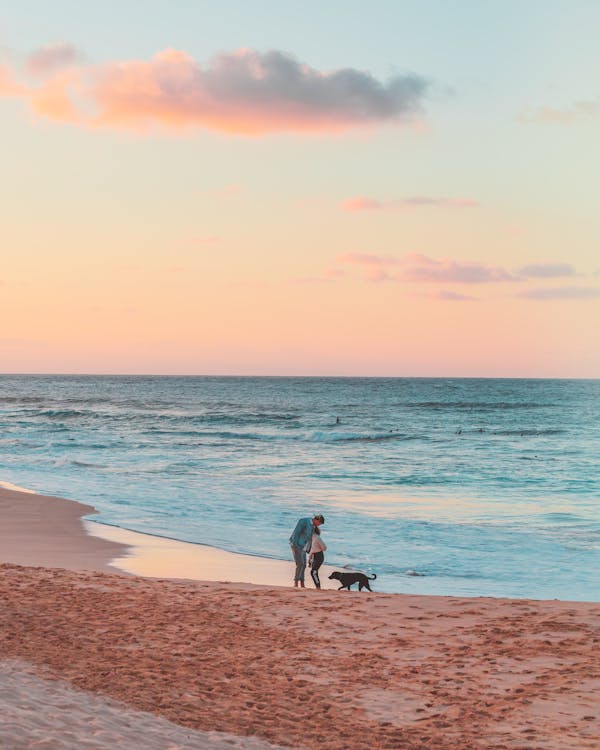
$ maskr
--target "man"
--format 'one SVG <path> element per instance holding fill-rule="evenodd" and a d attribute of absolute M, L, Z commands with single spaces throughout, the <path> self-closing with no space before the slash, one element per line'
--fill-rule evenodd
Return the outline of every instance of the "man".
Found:
<path fill-rule="evenodd" d="M 294 580 L 294 587 L 305 587 L 306 552 L 312 540 L 313 528 L 322 525 L 325 521 L 323 515 L 319 514 L 312 518 L 301 518 L 296 525 L 289 540 L 296 566 Z"/>

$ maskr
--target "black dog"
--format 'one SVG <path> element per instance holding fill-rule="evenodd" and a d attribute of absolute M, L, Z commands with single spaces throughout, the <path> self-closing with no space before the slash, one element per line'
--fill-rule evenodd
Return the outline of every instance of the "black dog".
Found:
<path fill-rule="evenodd" d="M 358 582 L 358 590 L 361 591 L 365 587 L 368 591 L 372 591 L 369 584 L 369 580 L 375 580 L 377 576 L 374 574 L 371 576 L 367 576 L 366 574 L 358 572 L 344 572 L 334 571 L 329 577 L 329 579 L 336 579 L 340 581 L 341 585 L 338 590 L 345 588 L 349 590 L 351 586 Z"/>

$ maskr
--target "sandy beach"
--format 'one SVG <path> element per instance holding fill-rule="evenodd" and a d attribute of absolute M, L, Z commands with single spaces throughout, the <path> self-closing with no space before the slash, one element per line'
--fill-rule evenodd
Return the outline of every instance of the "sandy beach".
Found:
<path fill-rule="evenodd" d="M 513 749 L 563 750 L 600 747 L 600 667 L 597 656 L 600 640 L 600 603 L 439 597 L 304 590 L 254 584 L 145 578 L 111 571 L 110 561 L 127 553 L 123 544 L 87 535 L 80 518 L 93 509 L 58 499 L 0 490 L 0 711 L 5 720 L 0 729 L 0 744 L 8 750 L 27 748 L 253 748 L 277 747 L 336 750 L 360 748 Z"/>

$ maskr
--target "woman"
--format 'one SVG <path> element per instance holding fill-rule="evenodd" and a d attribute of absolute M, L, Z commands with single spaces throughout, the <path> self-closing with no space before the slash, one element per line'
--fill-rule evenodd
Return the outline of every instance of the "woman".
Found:
<path fill-rule="evenodd" d="M 324 561 L 324 552 L 327 548 L 321 537 L 320 531 L 318 526 L 314 526 L 310 545 L 308 562 L 309 562 L 311 577 L 317 589 L 321 589 L 321 585 L 318 572 Z"/>

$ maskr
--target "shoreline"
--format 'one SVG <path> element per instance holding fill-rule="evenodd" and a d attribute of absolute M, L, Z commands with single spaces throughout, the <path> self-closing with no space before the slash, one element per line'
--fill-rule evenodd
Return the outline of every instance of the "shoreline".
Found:
<path fill-rule="evenodd" d="M 116 570 L 113 563 L 124 559 L 130 567 L 158 556 L 162 572 L 168 555 L 164 545 L 180 548 L 183 543 L 81 520 L 94 509 L 78 502 L 0 488 L 0 676 L 6 685 L 0 691 L 0 713 L 12 718 L 0 731 L 2 745 L 27 749 L 46 744 L 67 749 L 86 746 L 93 735 L 96 750 L 178 747 L 182 750 L 270 750 L 275 746 L 292 750 L 362 750 L 366 747 L 414 750 L 514 750 L 529 746 L 553 750 L 595 750 L 600 744 L 600 669 L 596 655 L 600 636 L 600 603 L 426 595 L 297 590 L 288 585 L 293 562 L 284 563 L 287 585 L 223 582 L 224 558 L 218 554 L 216 580 L 182 580 L 179 576 L 155 578 Z M 109 539 L 86 534 L 85 524 L 111 530 Z M 247 556 L 223 553 L 236 559 L 237 570 Z M 199 553 L 214 558 L 215 548 L 204 547 Z"/>
<path fill-rule="evenodd" d="M 294 562 L 229 552 L 210 546 L 130 530 L 96 521 L 88 517 L 98 512 L 92 506 L 62 498 L 42 495 L 5 483 L 0 486 L 0 562 L 29 566 L 64 568 L 75 571 L 90 570 L 104 572 L 122 573 L 150 578 L 226 582 L 266 586 L 292 587 Z M 322 589 L 338 588 L 338 581 L 329 581 L 327 577 L 334 567 L 324 564 L 320 570 Z M 314 588 L 308 569 L 306 576 L 306 588 Z"/>
<path fill-rule="evenodd" d="M 223 582 L 292 588 L 294 565 L 292 560 L 284 560 L 230 551 L 199 542 L 190 542 L 171 537 L 128 529 L 92 518 L 99 513 L 94 507 L 76 500 L 44 495 L 8 482 L 0 482 L 0 561 L 29 566 L 62 567 L 72 570 L 90 570 L 121 573 L 149 578 Z M 555 601 L 597 604 L 597 599 L 565 599 L 495 594 L 448 593 L 440 589 L 440 583 L 426 577 L 406 575 L 402 591 L 378 592 L 394 595 L 453 597 L 471 600 L 486 599 L 525 601 Z M 326 563 L 319 569 L 322 589 L 338 589 L 338 582 L 327 579 L 330 572 L 344 568 Z M 308 567 L 305 579 L 307 588 L 314 588 Z M 376 580 L 374 590 L 379 589 Z"/>
<path fill-rule="evenodd" d="M 232 552 L 200 543 L 187 542 L 173 538 L 131 530 L 85 518 L 81 522 L 89 535 L 125 546 L 127 551 L 111 560 L 110 567 L 134 575 L 150 578 L 241 583 L 264 586 L 275 586 L 291 588 L 294 569 L 294 562 Z M 323 590 L 337 588 L 337 581 L 329 581 L 327 577 L 334 567 L 324 564 L 319 571 Z M 306 588 L 314 588 L 308 569 L 306 575 Z"/>
<path fill-rule="evenodd" d="M 38 494 L 12 485 L 2 485 L 0 489 L 0 561 L 27 566 L 36 566 L 107 572 L 115 572 L 110 565 L 111 560 L 126 553 L 126 547 L 119 543 L 86 534 L 82 523 L 83 516 L 97 513 L 94 507 L 76 501 Z"/>

